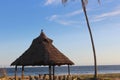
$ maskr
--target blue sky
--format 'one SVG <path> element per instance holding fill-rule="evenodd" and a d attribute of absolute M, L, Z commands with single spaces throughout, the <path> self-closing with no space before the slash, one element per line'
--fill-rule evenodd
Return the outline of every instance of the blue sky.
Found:
<path fill-rule="evenodd" d="M 93 56 L 92 49 L 90 41 L 90 39 L 83 12 L 81 7 L 81 3 L 80 0 L 74 0 L 76 1 L 69 0 L 66 4 L 65 6 L 61 4 L 61 0 L 0 0 L 0 65 L 3 66 L 9 65 L 17 58 L 26 50 L 29 48 L 33 39 L 39 36 L 41 29 L 43 29 L 45 33 L 49 38 L 53 39 L 53 44 L 62 52 L 67 56 L 77 65 L 93 65 Z M 114 64 L 119 65 L 120 63 L 120 32 L 120 0 L 101 0 L 101 4 L 99 5 L 96 0 L 89 0 L 88 4 L 87 5 L 87 11 L 92 31 L 95 43 L 96 53 L 97 55 L 98 65 L 110 65 Z"/>

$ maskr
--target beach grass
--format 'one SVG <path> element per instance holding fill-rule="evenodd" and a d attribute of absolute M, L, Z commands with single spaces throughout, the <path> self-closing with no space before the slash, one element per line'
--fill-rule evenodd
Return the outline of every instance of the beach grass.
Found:
<path fill-rule="evenodd" d="M 8 80 L 8 78 L 7 73 L 5 68 L 0 68 L 0 80 Z"/>
<path fill-rule="evenodd" d="M 91 74 L 80 74 L 82 75 L 78 74 L 79 75 L 75 74 L 77 75 L 68 75 L 70 76 L 66 75 L 55 75 L 55 79 L 53 80 L 94 80 L 93 77 L 95 75 Z M 120 80 L 120 73 L 113 73 L 111 74 L 98 74 L 98 80 Z M 46 78 L 44 75 L 41 75 L 41 77 L 36 75 L 37 76 L 27 76 L 23 77 L 26 78 L 24 80 L 49 80 L 49 76 L 47 74 Z M 9 80 L 13 80 L 14 78 L 14 76 L 9 76 Z M 18 79 L 20 80 L 21 78 L 21 76 L 17 76 Z M 44 78 L 45 79 L 43 79 L 43 78 Z"/>

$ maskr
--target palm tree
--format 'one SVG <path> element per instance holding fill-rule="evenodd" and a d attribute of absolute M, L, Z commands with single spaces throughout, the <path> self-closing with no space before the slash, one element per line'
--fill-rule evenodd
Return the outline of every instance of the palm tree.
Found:
<path fill-rule="evenodd" d="M 91 29 L 90 26 L 88 16 L 87 17 L 86 5 L 88 2 L 88 0 L 81 0 L 82 6 L 86 20 L 87 25 L 90 36 L 92 46 L 94 59 L 94 80 L 97 80 L 97 64 L 96 53 L 95 49 L 94 42 Z M 67 2 L 67 0 L 62 0 L 62 2 L 63 4 Z M 100 2 L 100 0 L 97 1 Z"/>

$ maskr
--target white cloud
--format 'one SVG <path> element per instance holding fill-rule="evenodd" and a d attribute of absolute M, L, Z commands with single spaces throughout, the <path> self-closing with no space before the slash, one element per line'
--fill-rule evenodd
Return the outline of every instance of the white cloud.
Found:
<path fill-rule="evenodd" d="M 81 14 L 83 11 L 81 10 L 77 10 L 69 13 L 67 13 L 63 15 L 59 15 L 55 14 L 48 18 L 51 22 L 52 21 L 58 19 L 64 19 L 62 18 L 66 19 L 64 18 L 70 18 L 77 15 Z"/>
<path fill-rule="evenodd" d="M 105 13 L 104 13 L 100 15 L 98 15 L 94 17 L 94 21 L 101 21 L 107 18 L 114 17 L 120 15 L 120 9 L 118 9 L 113 11 Z"/>
<path fill-rule="evenodd" d="M 67 19 L 64 17 L 64 18 L 60 15 L 53 15 L 49 18 L 47 19 L 50 21 L 55 22 L 62 25 L 74 25 L 72 24 L 76 25 L 74 24 L 80 24 L 80 22 L 78 21 Z"/>
<path fill-rule="evenodd" d="M 58 14 L 53 15 L 47 19 L 50 21 L 51 21 L 64 25 L 71 25 L 80 24 L 80 22 L 72 19 L 72 20 L 70 19 L 76 16 L 77 15 L 79 15 L 84 11 L 80 10 L 75 10 L 75 11 L 68 13 L 67 13 L 63 15 L 56 15 Z M 109 12 L 98 15 L 91 17 L 91 22 L 97 22 L 105 20 L 107 18 L 114 17 L 120 15 L 120 8 L 117 8 L 116 10 Z"/>
<path fill-rule="evenodd" d="M 71 18 L 83 12 L 81 11 L 83 10 L 77 10 L 69 13 L 67 13 L 63 15 L 59 15 L 55 14 L 48 18 L 46 18 L 50 21 L 51 21 L 64 25 L 74 25 L 72 24 L 76 25 L 74 24 L 80 24 L 80 22 L 79 21 L 71 20 Z"/>
<path fill-rule="evenodd" d="M 66 16 L 74 16 L 79 14 L 83 12 L 83 10 L 76 10 L 76 11 L 66 14 Z"/>
<path fill-rule="evenodd" d="M 102 21 L 106 18 L 101 18 L 95 19 L 96 18 L 92 19 L 92 22 L 97 22 Z"/>
<path fill-rule="evenodd" d="M 45 4 L 43 4 L 47 6 L 48 5 L 56 4 L 60 3 L 61 0 L 46 0 Z"/>
<path fill-rule="evenodd" d="M 56 20 L 58 17 L 58 15 L 53 15 L 48 19 L 51 21 Z"/>
<path fill-rule="evenodd" d="M 68 20 L 59 20 L 57 21 L 56 22 L 63 25 L 73 25 L 80 24 L 80 21 Z"/>
<path fill-rule="evenodd" d="M 102 14 L 98 16 L 96 16 L 96 18 L 100 18 L 109 17 L 120 15 L 120 10 L 118 10 L 111 12 Z"/>
<path fill-rule="evenodd" d="M 69 25 L 71 24 L 67 21 L 60 20 L 56 22 L 60 23 L 59 24 L 65 25 Z"/>

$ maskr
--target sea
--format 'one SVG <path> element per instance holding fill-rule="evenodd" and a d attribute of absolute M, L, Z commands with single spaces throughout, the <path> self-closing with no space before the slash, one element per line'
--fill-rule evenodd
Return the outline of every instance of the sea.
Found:
<path fill-rule="evenodd" d="M 31 66 L 29 67 L 25 67 L 24 72 L 25 75 L 27 76 L 31 75 L 48 74 L 49 72 L 48 67 L 46 66 L 39 66 L 41 67 L 38 66 L 34 67 L 36 66 Z M 70 66 L 70 73 L 73 74 L 94 74 L 94 66 Z M 103 73 L 101 74 L 112 73 L 120 73 L 120 65 L 99 65 L 98 68 L 98 73 L 100 74 Z M 55 74 L 59 75 L 63 75 L 68 74 L 68 66 L 56 66 L 55 69 Z M 8 67 L 10 68 L 5 68 L 8 76 L 14 76 L 14 71 L 15 71 L 14 67 Z M 21 74 L 21 67 L 18 67 L 17 75 L 20 76 Z"/>

